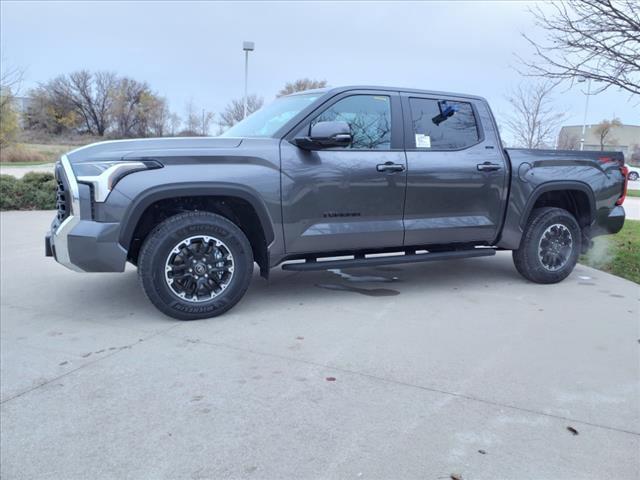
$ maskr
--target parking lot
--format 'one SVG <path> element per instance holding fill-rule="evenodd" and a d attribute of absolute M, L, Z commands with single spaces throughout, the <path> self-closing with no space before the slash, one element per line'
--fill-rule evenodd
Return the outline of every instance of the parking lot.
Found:
<path fill-rule="evenodd" d="M 563 284 L 544 286 L 526 282 L 514 270 L 509 252 L 488 258 L 331 272 L 295 273 L 274 269 L 269 283 L 256 276 L 244 300 L 221 318 L 181 323 L 159 314 L 144 297 L 133 268 L 122 274 L 77 274 L 44 257 L 43 236 L 53 212 L 2 212 L 1 217 L 1 478 L 193 478 L 331 478 L 448 479 L 453 474 L 465 479 L 632 479 L 640 477 L 640 287 L 636 284 L 580 265 Z"/>

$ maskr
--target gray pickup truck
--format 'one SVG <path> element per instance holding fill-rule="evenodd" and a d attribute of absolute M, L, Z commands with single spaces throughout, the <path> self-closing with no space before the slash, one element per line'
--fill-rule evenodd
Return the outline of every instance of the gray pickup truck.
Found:
<path fill-rule="evenodd" d="M 504 149 L 493 116 L 485 99 L 475 96 L 399 88 L 345 87 L 309 91 L 282 97 L 215 138 L 167 138 L 102 142 L 68 152 L 56 165 L 58 211 L 46 239 L 46 253 L 73 270 L 89 272 L 122 272 L 127 262 L 136 265 L 146 296 L 166 315 L 185 320 L 217 316 L 234 306 L 247 291 L 256 262 L 264 278 L 274 266 L 300 271 L 419 262 L 495 255 L 496 250 L 512 250 L 515 267 L 525 278 L 538 283 L 558 283 L 572 272 L 580 253 L 590 248 L 593 236 L 619 232 L 625 220 L 626 174 L 622 154 L 613 152 Z"/>

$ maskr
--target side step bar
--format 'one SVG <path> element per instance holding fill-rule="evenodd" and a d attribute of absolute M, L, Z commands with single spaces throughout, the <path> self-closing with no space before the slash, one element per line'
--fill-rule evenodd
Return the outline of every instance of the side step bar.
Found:
<path fill-rule="evenodd" d="M 370 258 L 361 257 L 357 258 L 336 260 L 318 261 L 314 259 L 308 260 L 303 263 L 286 263 L 282 265 L 282 270 L 303 271 L 309 271 L 342 268 L 349 268 L 366 267 L 409 263 L 435 261 L 442 260 L 494 256 L 496 252 L 493 248 L 483 248 L 479 249 L 460 250 L 445 252 L 439 252 L 419 254 L 412 253 L 403 255 L 381 256 Z"/>

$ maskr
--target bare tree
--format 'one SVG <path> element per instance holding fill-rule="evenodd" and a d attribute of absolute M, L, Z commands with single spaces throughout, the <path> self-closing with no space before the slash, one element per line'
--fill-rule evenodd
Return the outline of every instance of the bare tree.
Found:
<path fill-rule="evenodd" d="M 199 125 L 199 119 L 196 108 L 192 99 L 187 102 L 185 109 L 185 122 L 184 129 L 181 133 L 181 135 L 192 136 L 198 135 Z"/>
<path fill-rule="evenodd" d="M 19 68 L 10 66 L 5 66 L 0 74 L 0 110 L 4 111 L 7 106 L 13 102 L 14 96 L 18 94 L 24 74 L 23 70 Z"/>
<path fill-rule="evenodd" d="M 222 130 L 226 130 L 240 121 L 244 119 L 244 106 L 243 99 L 234 99 L 228 104 L 220 115 L 220 119 L 219 123 Z M 255 95 L 249 95 L 247 98 L 247 114 L 251 114 L 261 108 L 264 102 L 262 97 L 259 97 Z"/>
<path fill-rule="evenodd" d="M 23 71 L 15 67 L 8 67 L 2 69 L 0 76 L 0 146 L 4 146 L 14 141 L 17 132 L 19 128 L 18 114 L 14 103 L 16 94 L 19 90 L 23 75 Z"/>
<path fill-rule="evenodd" d="M 166 100 L 150 91 L 145 91 L 142 95 L 137 110 L 136 135 L 139 137 L 144 137 L 151 136 L 162 137 L 167 129 L 169 112 Z"/>
<path fill-rule="evenodd" d="M 561 2 L 544 3 L 551 9 L 551 13 L 546 13 L 539 5 L 531 9 L 537 25 L 546 31 L 546 42 L 538 42 L 523 34 L 526 40 L 533 46 L 535 52 L 532 61 L 519 60 L 527 69 L 527 74 L 552 79 L 573 81 L 580 77 L 592 79 L 601 83 L 595 94 L 614 86 L 634 94 L 640 94 L 640 3 L 634 0 L 566 0 Z"/>
<path fill-rule="evenodd" d="M 181 118 L 176 113 L 171 112 L 168 119 L 169 125 L 170 136 L 175 136 L 179 130 L 180 126 L 182 122 Z"/>
<path fill-rule="evenodd" d="M 603 151 L 606 144 L 615 144 L 617 141 L 609 137 L 611 130 L 617 127 L 621 127 L 622 125 L 621 121 L 617 118 L 613 118 L 612 120 L 602 120 L 595 128 L 595 132 L 598 137 L 599 142 L 600 146 L 600 150 Z M 607 143 L 607 138 L 609 140 Z"/>
<path fill-rule="evenodd" d="M 153 95 L 150 102 L 150 107 L 147 109 L 148 127 L 150 134 L 157 137 L 161 137 L 165 135 L 170 131 L 171 125 L 171 113 L 167 102 L 165 98 Z"/>
<path fill-rule="evenodd" d="M 196 108 L 192 100 L 190 100 L 185 107 L 185 128 L 180 133 L 181 135 L 188 136 L 203 136 L 208 135 L 211 125 L 216 115 L 212 112 Z"/>
<path fill-rule="evenodd" d="M 147 82 L 141 82 L 128 77 L 118 77 L 113 73 L 81 71 L 66 75 L 62 75 L 29 91 L 30 101 L 25 117 L 26 128 L 45 131 L 51 134 L 60 134 L 71 131 L 102 136 L 106 133 L 117 138 L 164 136 L 171 128 L 173 132 L 179 127 L 180 121 L 176 114 L 173 119 L 166 100 L 151 89 Z M 199 117 L 195 134 L 200 134 L 202 117 Z"/>
<path fill-rule="evenodd" d="M 32 89 L 27 93 L 30 100 L 29 105 L 25 114 L 25 128 L 32 130 L 42 130 L 50 134 L 59 135 L 71 130 L 76 130 L 82 128 L 83 122 L 75 106 L 68 99 L 54 95 L 51 90 L 42 85 L 36 88 Z"/>
<path fill-rule="evenodd" d="M 201 116 L 201 132 L 203 136 L 209 135 L 211 125 L 214 121 L 215 115 L 213 112 L 206 111 L 205 109 L 202 109 Z"/>
<path fill-rule="evenodd" d="M 578 135 L 567 132 L 568 131 L 561 130 L 558 139 L 557 148 L 564 150 L 576 150 L 579 148 L 580 142 Z"/>
<path fill-rule="evenodd" d="M 116 74 L 109 72 L 98 72 L 93 74 L 85 69 L 71 74 L 58 77 L 45 86 L 53 94 L 57 101 L 71 103 L 80 115 L 88 132 L 95 135 L 103 136 L 109 126 L 111 109 L 117 84 Z"/>
<path fill-rule="evenodd" d="M 326 80 L 318 80 L 306 78 L 302 78 L 294 81 L 295 82 L 287 82 L 284 87 L 278 92 L 277 97 L 288 95 L 292 93 L 313 89 L 326 87 L 324 86 L 328 85 Z"/>
<path fill-rule="evenodd" d="M 565 116 L 564 114 L 554 110 L 551 94 L 554 85 L 550 83 L 541 83 L 526 86 L 520 85 L 506 97 L 513 109 L 511 114 L 505 116 L 505 125 L 514 138 L 516 146 L 527 148 L 543 148 L 552 146 L 555 134 Z"/>
<path fill-rule="evenodd" d="M 112 105 L 112 114 L 116 135 L 121 138 L 131 137 L 135 135 L 140 135 L 139 123 L 145 119 L 141 113 L 143 98 L 150 93 L 149 86 L 144 82 L 139 82 L 126 76 L 118 80 L 114 90 L 114 97 Z"/>

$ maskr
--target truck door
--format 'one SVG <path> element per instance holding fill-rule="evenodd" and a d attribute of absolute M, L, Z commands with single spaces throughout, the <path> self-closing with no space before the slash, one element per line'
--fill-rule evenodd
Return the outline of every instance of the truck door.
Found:
<path fill-rule="evenodd" d="M 507 193 L 506 182 L 507 164 L 488 108 L 482 100 L 402 93 L 402 102 L 405 118 L 405 141 L 408 167 L 406 200 L 404 217 L 405 233 L 405 245 L 447 244 L 472 242 L 489 243 L 495 241 L 502 220 Z"/>
<path fill-rule="evenodd" d="M 346 92 L 332 98 L 304 121 L 299 128 L 281 142 L 281 180 L 283 226 L 287 253 L 337 252 L 396 246 L 402 246 L 404 232 L 402 220 L 406 182 L 406 159 L 403 147 L 403 124 L 399 93 L 386 91 L 363 90 Z M 311 125 L 321 121 L 345 121 L 350 125 L 353 141 L 349 146 L 310 151 L 298 147 L 290 141 L 293 137 L 309 135 Z"/>

